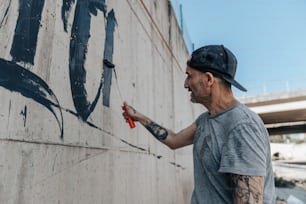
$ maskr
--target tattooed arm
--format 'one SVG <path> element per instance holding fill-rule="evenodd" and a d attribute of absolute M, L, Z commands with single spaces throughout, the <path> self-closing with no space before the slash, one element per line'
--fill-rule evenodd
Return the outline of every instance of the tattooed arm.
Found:
<path fill-rule="evenodd" d="M 194 123 L 192 124 L 188 127 L 177 133 L 165 128 L 151 120 L 151 119 L 137 111 L 126 103 L 124 103 L 127 109 L 128 114 L 134 121 L 138 121 L 139 122 L 157 139 L 172 149 L 176 149 L 193 143 L 193 140 L 196 129 L 196 124 Z M 128 118 L 127 117 L 126 113 L 122 113 L 126 120 Z"/>
<path fill-rule="evenodd" d="M 258 176 L 246 176 L 242 175 L 230 174 L 232 184 L 233 196 L 233 203 L 236 204 L 262 204 L 263 202 L 263 197 L 264 181 L 264 177 Z"/>

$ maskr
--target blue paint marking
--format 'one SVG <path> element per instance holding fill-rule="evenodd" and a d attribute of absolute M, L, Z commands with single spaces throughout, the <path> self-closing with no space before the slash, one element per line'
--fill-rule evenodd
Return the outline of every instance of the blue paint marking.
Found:
<path fill-rule="evenodd" d="M 97 93 L 93 102 L 89 102 L 87 98 L 87 93 L 85 85 L 86 81 L 86 70 L 85 65 L 88 43 L 90 35 L 90 30 L 91 14 L 96 15 L 98 10 L 104 11 L 105 5 L 104 1 L 96 1 L 78 0 L 75 11 L 74 19 L 71 32 L 70 48 L 69 63 L 69 72 L 71 89 L 74 105 L 79 116 L 82 120 L 86 121 L 89 116 L 93 111 L 101 94 L 102 84 L 100 84 Z"/>
<path fill-rule="evenodd" d="M 69 64 L 69 70 L 70 82 L 74 105 L 80 117 L 85 122 L 89 116 L 93 111 L 100 97 L 102 88 L 103 88 L 103 105 L 110 107 L 109 106 L 109 100 L 111 84 L 112 70 L 110 70 L 104 66 L 103 69 L 103 81 L 102 79 L 93 102 L 88 101 L 87 92 L 85 85 L 86 83 L 86 70 L 85 65 L 88 43 L 90 36 L 90 30 L 91 14 L 97 16 L 98 10 L 102 11 L 105 18 L 106 12 L 105 0 L 92 0 L 88 1 L 84 0 L 78 0 L 76 6 L 71 33 L 70 47 Z M 112 60 L 114 39 L 113 39 L 115 23 L 115 17 L 114 12 L 112 9 L 107 16 L 106 35 L 104 53 L 104 58 L 110 61 Z M 63 0 L 62 17 L 65 31 L 67 31 L 67 19 L 73 0 Z"/>
<path fill-rule="evenodd" d="M 9 4 L 7 8 L 4 13 L 3 17 L 0 23 L 0 29 L 4 21 L 4 19 L 6 19 L 9 9 L 11 5 L 11 0 L 9 2 Z"/>
<path fill-rule="evenodd" d="M 63 121 L 62 110 L 56 96 L 44 80 L 32 72 L 17 64 L 19 62 L 34 64 L 34 60 L 36 52 L 38 34 L 39 32 L 41 17 L 45 2 L 44 0 L 19 0 L 19 12 L 10 53 L 13 59 L 11 62 L 4 59 L 0 59 L 0 86 L 12 91 L 17 92 L 28 98 L 32 99 L 44 106 L 54 114 L 61 131 L 61 138 L 63 138 Z M 90 103 L 87 99 L 87 91 L 85 87 L 86 79 L 86 70 L 85 66 L 88 43 L 90 35 L 90 29 L 91 15 L 96 16 L 100 10 L 108 22 L 105 28 L 106 34 L 104 53 L 104 59 L 112 61 L 114 41 L 114 31 L 116 22 L 114 10 L 111 10 L 106 17 L 107 9 L 106 10 L 105 0 L 77 0 L 73 24 L 71 30 L 71 34 L 69 58 L 69 72 L 71 89 L 74 105 L 77 111 L 73 114 L 85 121 L 94 110 L 102 92 L 103 94 L 103 105 L 109 107 L 112 74 L 112 70 L 103 65 L 103 73 L 101 77 L 101 81 L 94 100 Z M 62 11 L 62 18 L 65 32 L 67 32 L 67 24 L 72 4 L 75 3 L 75 0 L 63 0 Z M 5 13 L 6 16 L 11 2 Z"/>
<path fill-rule="evenodd" d="M 3 59 L 0 59 L 0 86 L 12 91 L 19 93 L 26 97 L 31 99 L 39 103 L 48 109 L 54 115 L 56 119 L 61 132 L 61 138 L 63 138 L 63 118 L 62 113 L 59 102 L 57 98 L 53 92 L 47 84 L 38 76 L 24 68 L 18 65 L 13 62 L 7 61 Z"/>
<path fill-rule="evenodd" d="M 24 62 L 34 64 L 34 59 L 36 51 L 38 33 L 40 25 L 42 11 L 44 6 L 45 0 L 19 0 L 19 13 L 15 30 L 12 47 L 10 53 L 12 57 L 14 62 Z"/>
<path fill-rule="evenodd" d="M 112 62 L 113 55 L 114 39 L 114 33 L 116 22 L 114 10 L 113 9 L 108 13 L 107 20 L 106 31 L 106 35 L 104 51 L 104 59 L 109 60 L 107 61 Z M 108 68 L 103 62 L 103 105 L 109 107 L 110 105 L 110 95 L 111 89 L 112 73 L 112 69 Z"/>
<path fill-rule="evenodd" d="M 61 12 L 62 19 L 65 32 L 67 32 L 67 24 L 71 8 L 71 6 L 74 2 L 75 4 L 75 0 L 63 0 L 63 2 Z"/>

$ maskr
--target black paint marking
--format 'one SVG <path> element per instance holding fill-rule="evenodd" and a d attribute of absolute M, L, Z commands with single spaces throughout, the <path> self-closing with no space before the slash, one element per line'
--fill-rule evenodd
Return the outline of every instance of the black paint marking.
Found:
<path fill-rule="evenodd" d="M 158 159 L 161 159 L 163 157 L 160 155 L 156 155 L 155 153 L 151 153 L 152 155 Z"/>
<path fill-rule="evenodd" d="M 23 116 L 24 126 L 25 128 L 26 124 L 27 112 L 27 105 L 26 107 L 25 105 L 24 110 L 22 110 L 20 114 Z"/>
<path fill-rule="evenodd" d="M 86 82 L 86 71 L 84 66 L 86 57 L 88 42 L 90 35 L 90 28 L 91 14 L 96 15 L 100 9 L 106 17 L 106 9 L 105 0 L 78 0 L 77 2 L 71 34 L 70 51 L 69 65 L 70 81 L 73 99 L 77 112 L 62 108 L 59 103 L 56 96 L 46 83 L 38 76 L 15 63 L 16 62 L 24 62 L 34 64 L 34 59 L 36 51 L 38 33 L 39 31 L 41 16 L 45 1 L 43 0 L 19 0 L 19 13 L 15 31 L 11 52 L 13 63 L 0 58 L 0 86 L 12 91 L 16 92 L 39 103 L 47 108 L 55 116 L 61 132 L 61 138 L 63 138 L 63 119 L 62 110 L 63 110 L 77 117 L 81 117 L 85 123 L 118 139 L 131 147 L 148 153 L 160 160 L 163 156 L 152 153 L 148 150 L 130 143 L 106 131 L 92 123 L 86 120 L 95 107 L 100 96 L 103 85 L 103 105 L 109 107 L 111 82 L 112 78 L 112 67 L 103 63 L 103 79 L 100 84 L 97 94 L 92 104 L 87 101 L 87 93 L 84 85 Z M 106 35 L 104 51 L 104 57 L 108 62 L 112 61 L 114 41 L 114 33 L 116 21 L 113 8 L 107 15 Z M 62 13 L 62 18 L 65 32 L 67 32 L 67 24 L 72 4 L 76 1 L 74 0 L 63 0 Z M 26 105 L 24 109 L 21 113 L 24 117 L 24 126 L 26 125 L 27 109 Z M 11 2 L 11 0 L 1 21 L 0 28 L 7 15 Z M 173 162 L 169 163 L 185 170 L 182 166 Z M 9 106 L 9 114 L 10 116 L 11 105 L 11 100 Z"/>
<path fill-rule="evenodd" d="M 0 59 L 0 85 L 8 90 L 17 92 L 28 98 L 32 99 L 47 108 L 55 117 L 59 126 L 61 134 L 61 138 L 63 138 L 63 118 L 61 109 L 59 108 L 60 106 L 56 96 L 46 83 L 38 76 L 22 67 L 12 62 L 4 60 L 5 59 Z M 57 111 L 52 107 L 57 107 L 59 111 Z"/>
<path fill-rule="evenodd" d="M 112 9 L 108 14 L 107 19 L 106 32 L 106 36 L 104 50 L 104 59 L 108 61 L 108 62 L 112 62 L 113 53 L 114 41 L 114 33 L 116 21 L 115 16 L 114 10 Z M 103 105 L 109 107 L 110 105 L 110 93 L 111 89 L 112 73 L 112 69 L 109 69 L 107 65 L 106 66 L 104 62 L 103 67 Z"/>
<path fill-rule="evenodd" d="M 94 15 L 95 16 L 97 15 L 98 11 L 99 10 L 103 12 L 104 16 L 105 17 L 107 10 L 106 3 L 105 5 L 105 0 L 89 0 L 89 9 L 90 13 Z"/>
<path fill-rule="evenodd" d="M 115 68 L 115 65 L 109 61 L 105 59 L 103 60 L 103 64 L 107 66 L 109 68 Z"/>
<path fill-rule="evenodd" d="M 185 168 L 178 164 L 174 162 L 168 162 L 171 164 L 175 166 L 176 167 L 180 168 L 184 170 Z"/>
<path fill-rule="evenodd" d="M 71 5 L 75 3 L 75 0 L 63 0 L 63 4 L 62 6 L 61 13 L 64 29 L 65 32 L 67 32 L 67 26 L 68 20 L 70 13 L 71 9 Z M 97 14 L 97 8 L 103 12 L 105 17 L 106 11 L 106 7 L 105 0 L 90 0 L 89 3 L 89 8 L 88 6 L 90 13 L 91 13 L 96 16 Z"/>
<path fill-rule="evenodd" d="M 65 32 L 67 32 L 67 24 L 71 8 L 72 3 L 76 2 L 74 1 L 76 0 L 63 0 L 63 4 L 62 6 L 61 13 L 64 29 Z"/>
<path fill-rule="evenodd" d="M 9 4 L 4 14 L 3 19 L 2 18 L 0 25 L 0 29 L 2 26 L 4 21 L 7 17 L 8 12 L 11 5 L 11 0 L 9 2 Z"/>
<path fill-rule="evenodd" d="M 116 136 L 110 132 L 104 130 L 100 127 L 99 127 L 93 123 L 92 123 L 88 121 L 82 121 L 84 122 L 91 127 L 96 129 L 109 135 L 114 138 L 119 140 L 123 143 L 128 145 L 129 146 L 133 148 L 149 154 L 158 159 L 162 159 L 163 156 L 155 154 L 155 153 L 150 152 L 150 150 L 140 147 L 129 142 L 121 138 Z M 78 117 L 78 114 L 75 112 L 71 110 L 61 107 L 61 109 L 77 117 Z M 176 166 L 178 168 L 182 168 L 180 169 L 184 170 L 186 169 L 182 166 L 174 162 L 168 162 L 172 165 Z"/>
<path fill-rule="evenodd" d="M 129 145 L 129 146 L 142 151 L 149 152 L 149 151 L 143 148 L 130 143 L 125 140 L 118 137 L 117 137 L 110 132 L 108 132 L 99 127 L 93 123 L 92 123 L 88 121 L 82 121 L 84 122 L 91 127 L 97 129 L 106 133 L 118 139 L 122 142 L 128 145 Z M 71 110 L 64 108 L 61 107 L 61 109 L 77 117 L 78 117 L 78 114 L 75 112 Z M 161 156 L 157 155 L 153 153 L 151 154 L 159 159 L 163 156 Z"/>
<path fill-rule="evenodd" d="M 93 111 L 101 94 L 102 85 L 102 80 L 101 80 L 96 96 L 91 104 L 87 99 L 87 92 L 85 87 L 86 81 L 86 72 L 85 65 L 87 50 L 88 42 L 90 35 L 90 29 L 91 15 L 89 14 L 97 15 L 97 10 L 102 10 L 100 11 L 106 12 L 106 8 L 104 0 L 78 0 L 76 6 L 74 19 L 72 27 L 71 36 L 70 46 L 69 67 L 69 72 L 71 89 L 74 105 L 78 113 L 80 118 L 85 122 L 89 116 Z M 64 1 L 63 9 L 64 11 L 69 10 L 72 0 L 70 1 Z M 66 15 L 61 17 L 64 18 L 64 28 L 67 21 Z"/>
<path fill-rule="evenodd" d="M 152 155 L 154 157 L 158 159 L 162 159 L 163 156 L 153 153 L 149 150 L 138 146 L 131 143 L 117 136 L 110 132 L 106 131 L 100 127 L 99 127 L 93 123 L 92 123 L 88 121 L 83 121 L 83 122 L 91 127 L 96 129 L 124 143 L 133 148 L 141 151 L 144 152 L 148 153 L 148 155 Z M 78 117 L 78 114 L 72 110 L 61 107 L 55 105 L 60 108 L 64 111 L 73 115 L 76 117 Z M 185 170 L 186 169 L 182 166 L 174 162 L 169 162 L 170 164 L 182 169 L 183 170 Z"/>
<path fill-rule="evenodd" d="M 14 62 L 24 62 L 34 64 L 34 59 L 36 51 L 38 33 L 39 31 L 41 16 L 44 5 L 45 0 L 19 0 L 19 13 L 16 26 L 15 31 L 12 47 L 10 53 L 12 57 Z"/>
<path fill-rule="evenodd" d="M 128 142 L 122 139 L 120 139 L 120 141 L 132 147 L 142 151 L 148 151 L 146 149 L 139 147 Z"/>

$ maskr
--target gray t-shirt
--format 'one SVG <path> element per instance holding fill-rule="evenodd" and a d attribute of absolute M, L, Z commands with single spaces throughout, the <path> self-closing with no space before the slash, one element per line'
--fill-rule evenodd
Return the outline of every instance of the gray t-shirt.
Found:
<path fill-rule="evenodd" d="M 240 175 L 261 176 L 265 176 L 264 193 L 264 204 L 268 204 L 275 203 L 275 191 L 270 149 L 270 145 L 269 136 L 260 117 L 242 104 L 240 102 L 232 108 L 213 117 L 210 116 L 208 112 L 201 114 L 196 121 L 197 128 L 194 140 L 193 154 L 194 158 L 194 168 L 195 186 L 191 203 L 194 204 L 215 204 L 232 203 L 232 193 L 230 189 L 230 179 L 227 173 L 231 173 Z"/>

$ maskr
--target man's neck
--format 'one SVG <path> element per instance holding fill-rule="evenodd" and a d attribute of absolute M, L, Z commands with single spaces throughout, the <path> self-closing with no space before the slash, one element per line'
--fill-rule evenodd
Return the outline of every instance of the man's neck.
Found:
<path fill-rule="evenodd" d="M 205 105 L 205 106 L 208 110 L 210 114 L 210 115 L 214 116 L 227 110 L 232 108 L 233 107 L 237 104 L 237 100 L 234 97 L 231 91 L 226 91 L 228 92 L 222 91 L 224 92 L 218 92 L 215 94 L 213 94 L 211 99 L 210 104 Z"/>

